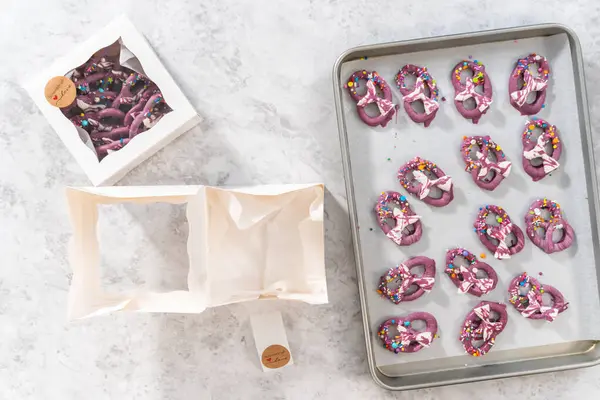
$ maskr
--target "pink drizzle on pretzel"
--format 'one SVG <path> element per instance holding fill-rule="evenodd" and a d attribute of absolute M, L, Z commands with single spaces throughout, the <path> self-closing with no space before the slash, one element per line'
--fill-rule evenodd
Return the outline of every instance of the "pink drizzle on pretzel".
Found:
<path fill-rule="evenodd" d="M 396 304 L 405 301 L 412 301 L 417 299 L 427 292 L 431 291 L 435 282 L 435 277 L 436 269 L 434 260 L 424 256 L 417 256 L 410 259 L 394 268 L 389 269 L 386 274 L 381 277 L 377 292 L 384 297 L 386 297 Z M 411 269 L 420 266 L 424 266 L 424 273 L 420 276 L 411 273 Z M 400 284 L 396 289 L 391 289 L 389 286 L 392 282 Z M 409 291 L 414 284 L 418 288 L 410 294 Z"/>
<path fill-rule="evenodd" d="M 439 108 L 439 90 L 435 81 L 428 72 L 426 67 L 421 67 L 411 64 L 407 64 L 397 73 L 396 78 L 397 87 L 403 95 L 404 107 L 407 113 L 412 120 L 417 123 L 424 123 L 424 127 L 428 127 L 433 120 Z M 408 88 L 405 83 L 405 79 L 407 75 L 416 75 L 416 82 L 414 88 Z M 419 113 L 414 110 L 411 105 L 414 101 L 422 101 L 424 108 L 424 113 Z"/>
<path fill-rule="evenodd" d="M 523 153 L 522 161 L 525 172 L 535 181 L 541 180 L 559 167 L 559 161 L 562 150 L 562 143 L 558 135 L 556 127 L 541 119 L 536 119 L 527 121 L 526 128 L 522 135 Z M 537 127 L 543 130 L 537 140 L 532 139 L 533 130 Z M 532 160 L 541 160 L 541 164 L 533 166 Z M 550 152 L 547 151 L 546 147 L 551 147 Z"/>
<path fill-rule="evenodd" d="M 479 261 L 475 255 L 463 248 L 457 248 L 446 251 L 446 267 L 445 271 L 457 288 L 459 293 L 468 293 L 473 295 L 479 297 L 490 292 L 496 287 L 498 280 L 497 274 L 493 268 L 486 263 Z M 468 266 L 458 265 L 455 260 L 458 257 L 462 257 L 468 262 Z M 484 271 L 488 277 L 478 279 L 477 274 L 479 270 Z"/>
<path fill-rule="evenodd" d="M 483 189 L 492 191 L 509 175 L 512 167 L 512 162 L 508 161 L 504 152 L 499 145 L 494 142 L 489 136 L 472 136 L 468 137 L 464 136 L 461 148 L 461 153 L 466 165 L 466 171 L 471 173 L 472 178 L 476 185 Z M 479 149 L 475 154 L 475 160 L 471 156 L 473 146 L 477 146 Z M 496 161 L 491 161 L 489 158 L 490 153 L 494 155 Z M 492 172 L 491 179 L 485 178 Z"/>
<path fill-rule="evenodd" d="M 522 250 L 524 246 L 524 236 L 522 230 L 516 225 L 512 223 L 510 218 L 503 208 L 495 205 L 488 205 L 484 207 L 481 207 L 477 217 L 474 223 L 474 229 L 483 245 L 498 259 L 507 259 Z M 494 214 L 499 225 L 488 225 L 486 219 L 489 214 Z M 507 243 L 508 237 L 511 233 L 515 236 L 517 243 L 511 246 Z M 496 239 L 497 245 L 491 240 Z"/>
<path fill-rule="evenodd" d="M 575 237 L 574 231 L 570 224 L 563 218 L 561 209 L 559 204 L 554 201 L 543 198 L 535 201 L 531 204 L 528 212 L 525 216 L 526 229 L 527 235 L 534 244 L 545 252 L 549 254 L 567 249 L 572 245 Z M 564 235 L 555 243 L 552 237 L 555 230 L 562 230 Z M 548 221 L 541 215 L 544 209 L 551 213 Z M 544 229 L 544 236 L 535 233 L 537 229 Z"/>
<path fill-rule="evenodd" d="M 533 115 L 539 112 L 544 104 L 546 97 L 546 92 L 550 70 L 548 62 L 545 57 L 533 53 L 526 57 L 519 59 L 509 79 L 509 89 L 511 105 L 523 115 Z M 538 76 L 534 76 L 528 67 L 533 64 L 538 64 Z M 532 92 L 536 94 L 535 100 L 531 103 L 527 103 L 527 99 Z"/>
<path fill-rule="evenodd" d="M 467 315 L 464 322 L 459 339 L 462 343 L 464 348 L 467 353 L 475 357 L 484 355 L 489 352 L 495 343 L 496 337 L 503 331 L 507 324 L 508 318 L 506 310 L 506 305 L 494 302 L 482 301 L 472 310 Z M 483 343 L 476 348 L 473 342 L 483 340 Z M 498 314 L 499 317 L 496 321 L 492 316 L 492 311 Z"/>
<path fill-rule="evenodd" d="M 397 192 L 388 191 L 381 194 L 375 207 L 375 211 L 379 226 L 389 239 L 401 246 L 410 245 L 419 241 L 422 235 L 422 225 L 420 221 L 421 217 L 413 212 L 405 196 Z M 390 220 L 395 220 L 395 226 L 391 227 L 386 223 Z M 410 226 L 414 227 L 412 231 L 407 231 Z"/>
<path fill-rule="evenodd" d="M 77 127 L 86 131 L 90 138 L 100 161 L 109 154 L 122 148 L 135 136 L 151 128 L 166 114 L 173 110 L 164 101 L 158 87 L 147 77 L 119 64 L 120 44 L 116 42 L 93 54 L 84 64 L 66 73 L 75 84 L 77 93 L 75 101 L 67 107 L 61 109 L 62 113 Z M 163 101 L 150 104 L 149 99 L 158 97 Z"/>
<path fill-rule="evenodd" d="M 374 127 L 379 125 L 385 127 L 396 112 L 399 106 L 392 104 L 392 93 L 390 88 L 386 81 L 374 71 L 370 72 L 365 70 L 360 71 L 356 71 L 345 85 L 354 101 L 357 101 L 357 111 L 361 119 L 368 125 Z M 367 114 L 365 108 L 367 105 L 373 103 L 377 105 L 379 112 L 379 116 L 372 117 Z M 362 95 L 358 94 L 357 89 L 360 81 L 366 81 L 366 94 Z M 377 87 L 383 92 L 383 97 L 379 97 L 377 93 Z"/>
<path fill-rule="evenodd" d="M 400 183 L 409 193 L 418 197 L 419 199 L 432 206 L 438 207 L 442 207 L 450 203 L 454 197 L 452 180 L 435 164 L 419 157 L 415 157 L 400 168 L 398 172 L 398 178 Z M 429 195 L 432 188 L 437 188 L 441 190 L 442 194 L 440 198 L 434 198 Z M 425 170 L 437 177 L 437 179 L 431 179 L 425 174 Z M 414 184 L 410 177 L 411 173 L 414 179 Z"/>
<path fill-rule="evenodd" d="M 383 347 L 396 354 L 401 352 L 410 353 L 419 351 L 425 347 L 429 347 L 435 338 L 438 330 L 438 326 L 437 321 L 433 315 L 426 312 L 415 312 L 403 317 L 398 317 L 386 320 L 379 328 L 378 335 L 383 344 Z M 416 331 L 413 327 L 412 323 L 417 320 L 424 321 L 426 325 L 425 330 L 421 331 Z M 397 326 L 398 334 L 391 338 L 389 330 L 391 326 Z"/>
<path fill-rule="evenodd" d="M 557 316 L 568 308 L 568 304 L 565 300 L 561 292 L 549 285 L 541 285 L 539 281 L 524 272 L 513 279 L 509 286 L 508 292 L 510 301 L 519 312 L 525 317 L 531 319 L 545 319 L 550 322 L 554 321 Z M 551 306 L 543 306 L 542 294 L 549 294 L 553 302 Z M 522 294 L 521 289 L 529 289 L 526 294 Z"/>
<path fill-rule="evenodd" d="M 493 92 L 491 82 L 486 72 L 484 66 L 481 62 L 464 60 L 456 65 L 451 74 L 452 83 L 455 90 L 455 105 L 460 114 L 467 119 L 471 119 L 474 124 L 477 124 L 482 115 L 486 113 L 492 103 L 492 98 Z M 471 98 L 476 102 L 476 107 L 468 111 L 463 102 Z M 466 77 L 464 81 L 461 81 L 460 71 L 470 69 L 473 73 L 473 77 Z M 479 93 L 476 89 L 481 85 L 483 93 Z"/>

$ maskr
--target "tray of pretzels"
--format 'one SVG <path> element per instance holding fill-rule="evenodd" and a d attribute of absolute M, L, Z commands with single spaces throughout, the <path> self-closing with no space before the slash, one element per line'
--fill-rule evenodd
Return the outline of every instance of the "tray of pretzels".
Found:
<path fill-rule="evenodd" d="M 376 383 L 390 390 L 403 390 L 583 367 L 600 363 L 599 273 L 599 202 L 581 48 L 574 31 L 561 25 L 546 24 L 364 46 L 345 51 L 333 66 L 333 81 L 369 366 Z"/>

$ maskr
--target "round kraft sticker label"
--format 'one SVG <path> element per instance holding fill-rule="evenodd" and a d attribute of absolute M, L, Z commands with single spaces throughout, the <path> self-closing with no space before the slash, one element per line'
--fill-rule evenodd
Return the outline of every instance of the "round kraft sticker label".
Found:
<path fill-rule="evenodd" d="M 76 88 L 74 82 L 70 79 L 64 76 L 56 76 L 48 81 L 45 87 L 44 93 L 47 101 L 53 106 L 60 108 L 66 107 L 72 104 L 76 96 Z"/>
<path fill-rule="evenodd" d="M 288 364 L 290 360 L 290 354 L 289 350 L 285 347 L 280 345 L 271 345 L 263 351 L 261 360 L 264 366 L 267 368 L 273 369 L 280 368 Z"/>

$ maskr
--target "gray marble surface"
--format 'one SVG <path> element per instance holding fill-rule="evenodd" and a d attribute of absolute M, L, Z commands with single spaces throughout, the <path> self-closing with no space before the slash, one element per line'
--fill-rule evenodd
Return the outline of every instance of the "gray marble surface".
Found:
<path fill-rule="evenodd" d="M 565 399 L 600 396 L 600 367 L 537 376 L 400 393 L 385 392 L 373 383 L 367 370 L 332 93 L 331 68 L 338 54 L 356 45 L 542 22 L 560 22 L 572 26 L 578 33 L 583 46 L 594 132 L 600 125 L 600 3 L 593 1 L 451 1 L 410 2 L 218 0 L 200 1 L 37 1 L 3 0 L 0 17 L 0 255 L 0 399 L 236 399 L 387 398 L 461 399 L 483 391 L 491 398 Z M 70 323 L 66 321 L 66 304 L 70 273 L 66 258 L 66 244 L 70 234 L 64 194 L 64 185 L 88 185 L 86 178 L 20 86 L 35 67 L 44 64 L 123 11 L 145 35 L 205 121 L 131 172 L 119 185 L 180 184 L 234 185 L 238 184 L 324 182 L 328 189 L 326 204 L 326 260 L 330 303 L 322 306 L 275 302 L 259 302 L 222 307 L 198 315 L 122 314 Z M 104 261 L 116 263 L 103 275 L 104 282 L 118 288 L 137 286 L 178 288 L 185 284 L 185 218 L 182 208 L 160 205 L 143 207 L 118 207 L 102 209 Z M 272 309 L 282 310 L 296 365 L 279 372 L 265 373 L 259 368 L 249 324 L 249 314 Z"/>

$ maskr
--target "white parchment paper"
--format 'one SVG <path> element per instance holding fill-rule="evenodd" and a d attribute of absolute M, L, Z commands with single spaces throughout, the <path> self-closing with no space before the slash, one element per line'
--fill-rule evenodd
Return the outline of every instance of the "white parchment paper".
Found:
<path fill-rule="evenodd" d="M 400 105 L 399 115 L 385 128 L 370 128 L 359 119 L 354 101 L 344 92 L 343 104 L 348 133 L 363 262 L 367 287 L 367 303 L 376 365 L 382 366 L 465 355 L 458 339 L 460 328 L 467 313 L 483 299 L 507 303 L 509 321 L 506 329 L 497 339 L 493 352 L 574 341 L 600 338 L 598 291 L 588 203 L 588 192 L 583 174 L 582 148 L 588 145 L 581 138 L 571 55 L 567 35 L 560 35 L 390 56 L 347 62 L 342 67 L 342 78 L 346 79 L 356 70 L 376 70 L 392 87 L 395 103 Z M 560 169 L 536 184 L 524 171 L 521 162 L 521 137 L 526 119 L 509 104 L 508 80 L 517 59 L 532 52 L 546 56 L 550 62 L 551 73 L 546 105 L 537 116 L 557 126 L 563 143 Z M 480 206 L 494 204 L 504 207 L 513 221 L 525 231 L 524 216 L 532 202 L 542 196 L 561 203 L 563 214 L 576 231 L 576 241 L 569 250 L 547 256 L 526 237 L 525 250 L 508 260 L 496 260 L 482 245 L 471 227 Z M 376 293 L 379 278 L 388 269 L 412 256 L 423 255 L 435 259 L 437 268 L 436 283 L 432 292 L 415 301 L 396 305 Z M 463 135 L 490 135 L 501 146 L 513 164 L 511 175 L 492 193 L 479 189 L 466 171 L 459 149 Z M 412 122 L 403 109 L 402 98 L 395 85 L 394 76 L 401 67 L 408 63 L 427 66 L 445 99 L 429 129 Z M 383 348 L 375 333 L 385 318 L 426 310 L 438 319 L 440 338 L 429 348 L 414 354 L 395 355 Z M 493 104 L 477 125 L 463 118 L 454 106 L 450 74 L 456 64 L 469 56 L 484 63 L 493 85 Z M 511 279 L 524 270 L 541 282 L 559 288 L 571 306 L 552 323 L 525 319 L 508 302 L 507 288 Z M 437 163 L 454 181 L 454 200 L 445 208 L 433 208 L 406 193 L 396 179 L 397 169 L 416 154 Z M 377 224 L 373 208 L 380 193 L 386 189 L 406 194 L 414 211 L 421 216 L 424 232 L 420 241 L 412 246 L 399 247 L 384 236 Z M 465 247 L 475 254 L 487 253 L 485 259 L 497 272 L 500 280 L 495 290 L 482 298 L 461 294 L 444 273 L 446 249 L 458 246 Z"/>

